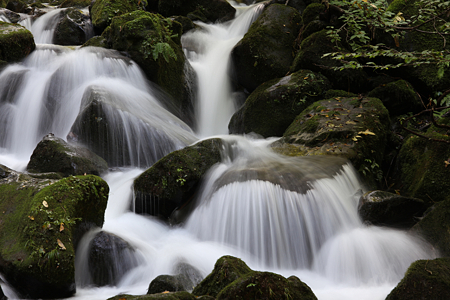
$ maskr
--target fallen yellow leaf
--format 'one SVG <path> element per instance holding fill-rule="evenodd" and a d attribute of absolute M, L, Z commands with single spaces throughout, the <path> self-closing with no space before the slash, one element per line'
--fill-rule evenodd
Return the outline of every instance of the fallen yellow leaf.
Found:
<path fill-rule="evenodd" d="M 34 220 L 34 217 L 33 216 L 29 216 L 27 217 L 31 220 Z"/>
<path fill-rule="evenodd" d="M 60 231 L 61 233 L 64 229 L 64 223 L 61 223 L 60 226 Z"/>
<path fill-rule="evenodd" d="M 372 132 L 367 129 L 364 131 L 358 132 L 358 134 L 370 135 L 374 135 L 376 134 Z"/>
<path fill-rule="evenodd" d="M 63 250 L 66 250 L 66 248 L 62 242 L 60 241 L 62 240 L 57 239 L 57 243 L 59 247 Z"/>
<path fill-rule="evenodd" d="M 356 122 L 350 120 L 345 123 L 351 125 L 356 125 Z"/>
<path fill-rule="evenodd" d="M 42 202 L 43 206 L 47 208 L 48 206 L 48 204 L 45 200 Z"/>

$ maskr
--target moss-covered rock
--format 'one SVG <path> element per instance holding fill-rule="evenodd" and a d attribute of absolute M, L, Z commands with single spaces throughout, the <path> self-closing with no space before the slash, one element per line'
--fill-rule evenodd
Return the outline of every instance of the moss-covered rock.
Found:
<path fill-rule="evenodd" d="M 171 292 L 184 291 L 191 291 L 194 287 L 194 283 L 186 276 L 182 274 L 176 275 L 160 275 L 155 278 L 150 284 L 148 289 L 147 294 L 154 294 L 161 293 L 167 291 Z"/>
<path fill-rule="evenodd" d="M 252 299 L 288 300 L 290 299 L 309 300 L 318 300 L 310 288 L 296 277 L 291 277 L 287 279 L 280 275 L 268 272 L 263 272 L 251 271 L 251 272 L 239 278 L 230 284 L 217 295 L 217 300 L 230 299 L 237 299 L 241 300 Z"/>
<path fill-rule="evenodd" d="M 136 296 L 123 294 L 107 299 L 109 300 L 196 300 L 197 298 L 193 295 L 189 293 L 184 291 L 179 291 L 181 292 L 172 292 L 155 294 L 141 295 Z"/>
<path fill-rule="evenodd" d="M 259 272 L 251 270 L 242 260 L 231 256 L 222 256 L 216 263 L 212 272 L 198 285 L 197 285 L 192 293 L 196 296 L 208 295 L 220 299 L 296 299 L 315 300 L 317 299 L 309 287 L 293 275 L 287 279 L 280 275 L 268 272 Z"/>
<path fill-rule="evenodd" d="M 334 98 L 318 101 L 311 105 L 298 115 L 294 121 L 285 132 L 282 140 L 274 144 L 275 150 L 281 153 L 289 155 L 336 155 L 348 158 L 365 179 L 369 185 L 375 185 L 376 180 L 381 180 L 383 174 L 380 167 L 383 161 L 386 143 L 389 133 L 389 113 L 378 98 L 349 97 L 347 98 Z"/>
<path fill-rule="evenodd" d="M 175 15 L 179 15 L 186 16 L 190 13 L 200 14 L 204 16 L 206 20 L 205 21 L 213 22 L 220 21 L 225 21 L 229 20 L 233 18 L 235 14 L 235 10 L 227 1 L 223 0 L 186 0 L 182 1 L 172 0 L 159 0 L 158 7 L 158 12 L 163 15 L 167 17 Z"/>
<path fill-rule="evenodd" d="M 325 5 L 324 5 L 320 3 L 312 3 L 307 6 L 305 10 L 303 11 L 302 16 L 303 25 L 306 26 L 311 22 L 319 18 L 319 14 L 325 11 L 326 9 Z"/>
<path fill-rule="evenodd" d="M 254 132 L 265 137 L 274 136 L 281 136 L 297 115 L 313 102 L 322 98 L 323 94 L 331 86 L 327 78 L 320 74 L 305 70 L 301 70 L 297 72 L 282 78 L 271 80 L 261 85 L 249 96 L 244 104 L 232 117 L 229 126 L 229 133 L 238 134 Z"/>
<path fill-rule="evenodd" d="M 446 200 L 436 204 L 427 211 L 426 215 L 411 229 L 416 232 L 417 232 L 421 235 L 431 244 L 439 250 L 441 255 L 448 257 L 450 257 L 450 200 Z"/>
<path fill-rule="evenodd" d="M 359 214 L 364 222 L 375 225 L 399 228 L 409 228 L 416 224 L 429 206 L 422 200 L 415 198 L 409 198 L 387 192 L 377 190 L 368 192 L 361 197 L 359 201 L 358 210 Z"/>
<path fill-rule="evenodd" d="M 27 5 L 26 1 L 18 0 L 6 0 L 6 8 L 17 13 L 26 13 Z"/>
<path fill-rule="evenodd" d="M 302 42 L 290 69 L 291 73 L 301 69 L 308 69 L 316 72 L 320 72 L 330 80 L 334 89 L 338 89 L 358 93 L 366 90 L 368 82 L 367 81 L 367 75 L 361 70 L 333 70 L 334 67 L 340 67 L 342 63 L 329 57 L 321 57 L 326 53 L 342 51 L 342 47 L 338 48 L 335 43 L 331 42 L 326 33 L 327 30 L 322 30 L 312 34 Z"/>
<path fill-rule="evenodd" d="M 79 10 L 75 8 L 70 8 L 63 11 L 60 19 L 56 26 L 53 38 L 53 43 L 59 45 L 81 45 L 93 36 L 93 28 L 89 16 L 85 15 Z"/>
<path fill-rule="evenodd" d="M 20 293 L 22 298 L 66 298 L 72 296 L 75 292 L 75 250 L 83 234 L 93 226 L 102 227 L 109 189 L 105 181 L 98 177 L 92 175 L 66 178 L 56 182 L 48 179 L 42 180 L 30 177 L 7 169 L 7 174 L 0 181 L 0 208 L 3 213 L 0 217 L 0 270 L 8 282 Z"/>
<path fill-rule="evenodd" d="M 100 35 L 106 27 L 110 25 L 114 17 L 137 10 L 142 8 L 140 4 L 144 4 L 143 2 L 134 0 L 98 0 L 93 3 L 90 13 L 93 27 L 96 34 Z"/>
<path fill-rule="evenodd" d="M 450 198 L 448 191 L 450 190 L 450 168 L 447 166 L 450 158 L 450 148 L 447 143 L 430 140 L 426 138 L 415 136 L 411 136 L 406 139 L 401 148 L 399 154 L 399 159 L 402 184 L 402 194 L 412 197 L 418 198 L 428 202 L 437 202 Z M 430 138 L 450 141 L 448 134 L 446 129 L 431 126 L 424 135 Z"/>
<path fill-rule="evenodd" d="M 175 104 L 183 114 L 182 119 L 188 123 L 192 118 L 193 110 L 192 97 L 194 81 L 193 74 L 193 69 L 187 61 L 182 50 L 180 40 L 182 32 L 182 28 L 181 24 L 168 18 L 164 18 L 160 15 L 141 11 L 134 11 L 115 18 L 109 27 L 102 35 L 106 39 L 106 43 L 109 48 L 127 52 L 130 56 L 142 69 L 149 80 L 157 84 L 165 91 L 174 98 Z"/>
<path fill-rule="evenodd" d="M 192 294 L 196 296 L 209 295 L 215 297 L 227 286 L 236 280 L 252 271 L 246 264 L 245 262 L 238 258 L 230 256 L 224 256 L 219 258 L 215 264 L 213 271 L 200 283 L 193 290 Z"/>
<path fill-rule="evenodd" d="M 419 260 L 413 263 L 408 269 L 404 277 L 401 281 L 391 292 L 387 297 L 386 300 L 410 300 L 425 299 L 429 300 L 448 299 L 450 298 L 450 258 L 439 258 L 432 260 Z"/>
<path fill-rule="evenodd" d="M 370 92 L 369 92 L 368 96 L 371 97 L 379 98 L 383 103 L 390 113 L 391 116 L 397 116 L 411 112 L 417 112 L 423 109 L 423 105 L 418 95 L 413 88 L 407 81 L 403 80 L 399 80 L 394 82 L 379 86 Z"/>
<path fill-rule="evenodd" d="M 35 49 L 35 45 L 33 36 L 30 31 L 29 31 L 22 26 L 17 24 L 8 23 L 0 21 L 0 60 L 3 60 L 7 62 L 16 62 L 21 60 L 31 53 Z"/>
<path fill-rule="evenodd" d="M 69 144 L 63 140 L 54 136 L 52 133 L 43 138 L 41 142 L 36 147 L 32 154 L 27 167 L 28 172 L 37 173 L 56 172 L 60 173 L 64 176 L 90 174 L 99 175 L 108 170 L 108 165 L 103 159 L 87 149 L 83 147 Z"/>
<path fill-rule="evenodd" d="M 293 45 L 299 31 L 301 22 L 301 15 L 293 8 L 288 6 L 277 4 L 271 4 L 264 11 L 251 26 L 246 34 L 233 49 L 231 55 L 233 63 L 236 69 L 236 81 L 250 92 L 254 90 L 261 84 L 269 80 L 286 76 L 293 61 Z"/>
<path fill-rule="evenodd" d="M 145 213 L 166 218 L 170 217 L 174 210 L 188 203 L 194 195 L 199 185 L 204 174 L 215 164 L 221 161 L 222 140 L 218 139 L 208 139 L 180 150 L 172 152 L 158 161 L 149 169 L 143 173 L 134 181 L 135 201 L 135 210 L 139 213 Z"/>

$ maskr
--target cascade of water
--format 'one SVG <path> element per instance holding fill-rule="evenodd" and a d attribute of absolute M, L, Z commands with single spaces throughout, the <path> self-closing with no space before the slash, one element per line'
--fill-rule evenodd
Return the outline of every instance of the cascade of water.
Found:
<path fill-rule="evenodd" d="M 60 14 L 65 8 L 61 9 L 57 9 L 51 10 L 39 18 L 35 22 L 31 22 L 31 18 L 27 18 L 18 23 L 20 24 L 29 30 L 30 30 L 33 35 L 36 44 L 52 44 L 54 32 L 59 19 Z"/>
<path fill-rule="evenodd" d="M 103 231 L 119 237 L 133 248 L 129 261 L 138 262 L 138 266 L 128 270 L 110 286 L 94 289 L 88 263 L 91 240 L 99 230 L 90 232 L 80 244 L 76 259 L 77 294 L 74 298 L 90 300 L 103 299 L 122 293 L 145 294 L 151 280 L 160 274 L 175 274 L 179 263 L 189 263 L 205 276 L 211 271 L 216 260 L 223 255 L 238 255 L 254 269 L 275 271 L 285 276 L 296 275 L 308 284 L 320 299 L 382 299 L 399 280 L 410 263 L 416 259 L 433 257 L 420 241 L 402 232 L 365 226 L 359 220 L 356 208 L 358 196 L 363 188 L 351 166 L 341 160 L 330 158 L 284 158 L 270 151 L 267 147 L 270 141 L 250 141 L 241 137 L 223 137 L 230 146 L 223 162 L 214 168 L 206 179 L 193 212 L 184 225 L 173 229 L 153 218 L 133 214 L 129 211 L 133 179 L 143 170 L 135 169 L 108 174 L 105 178 L 111 188 Z M 128 154 L 126 160 L 110 159 L 118 165 L 148 166 L 158 157 L 192 142 L 196 139 L 188 127 L 164 109 L 159 100 L 154 97 L 135 63 L 109 50 L 86 48 L 75 51 L 55 46 L 40 46 L 23 63 L 10 65 L 0 75 L 0 145 L 7 154 L 14 153 L 19 159 L 0 154 L 0 163 L 10 165 L 14 159 L 26 163 L 37 142 L 49 132 L 64 138 L 69 134 L 74 139 L 88 135 L 80 124 L 83 111 L 101 107 L 102 115 L 93 121 L 100 123 L 106 117 L 113 133 L 112 144 L 101 146 Z M 246 31 L 263 6 L 254 6 L 252 10 L 238 8 L 238 18 L 228 24 L 216 25 L 199 24 L 206 30 L 192 32 L 183 37 L 183 43 L 190 61 L 199 75 L 199 133 L 204 136 L 226 132 L 226 124 L 233 110 L 227 73 L 229 52 Z M 55 12 L 42 20 L 41 33 L 59 12 Z"/>
<path fill-rule="evenodd" d="M 11 65 L 0 74 L 0 83 L 2 99 L 0 103 L 0 123 L 7 125 L 0 128 L 1 133 L 0 146 L 27 161 L 35 146 L 44 135 L 50 132 L 64 139 L 70 132 L 72 138 L 86 143 L 99 141 L 101 136 L 89 136 L 89 127 L 82 127 L 86 121 L 79 114 L 93 105 L 97 108 L 101 105 L 103 116 L 108 119 L 104 130 L 114 137 L 98 147 L 107 152 L 100 153 L 113 165 L 127 165 L 148 166 L 167 153 L 196 141 L 189 127 L 162 107 L 159 100 L 154 97 L 141 72 L 135 63 L 119 55 L 114 51 L 98 48 L 84 48 L 74 51 L 58 46 L 38 46 L 36 50 L 24 61 L 23 65 Z M 96 118 L 97 123 L 101 122 L 101 118 Z"/>
<path fill-rule="evenodd" d="M 259 4 L 250 8 L 246 7 L 237 7 L 237 15 L 235 19 L 227 23 L 215 24 L 211 24 L 197 23 L 204 29 L 189 32 L 182 37 L 182 43 L 185 49 L 185 52 L 192 66 L 198 75 L 199 85 L 197 111 L 198 127 L 197 132 L 200 136 L 205 137 L 217 134 L 224 134 L 228 133 L 228 123 L 235 110 L 235 104 L 233 98 L 230 80 L 228 76 L 230 54 L 232 49 L 243 36 L 246 32 L 251 24 L 261 12 L 264 6 L 263 4 Z"/>

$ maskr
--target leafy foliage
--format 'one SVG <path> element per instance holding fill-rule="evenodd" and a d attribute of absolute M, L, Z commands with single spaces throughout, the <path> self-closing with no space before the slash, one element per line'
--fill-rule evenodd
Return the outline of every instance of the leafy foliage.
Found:
<path fill-rule="evenodd" d="M 402 12 L 395 13 L 388 9 L 388 2 L 384 0 L 332 0 L 328 5 L 333 5 L 338 7 L 342 13 L 340 17 L 340 27 L 329 26 L 327 34 L 337 45 L 344 44 L 349 49 L 341 49 L 344 51 L 324 54 L 342 62 L 342 66 L 334 68 L 338 70 L 369 68 L 384 70 L 406 66 L 418 66 L 424 64 L 435 64 L 439 69 L 438 76 L 443 76 L 446 67 L 450 67 L 450 52 L 447 47 L 447 38 L 450 34 L 450 1 L 438 0 L 419 0 L 415 3 L 407 2 L 409 6 L 417 5 L 416 14 L 409 16 L 407 20 Z M 402 51 L 400 44 L 406 33 L 415 32 L 441 36 L 443 48 L 439 49 L 427 49 L 423 51 Z M 379 63 L 375 58 L 395 58 L 396 63 Z M 391 44 L 379 43 L 377 37 L 383 35 L 388 36 Z"/>

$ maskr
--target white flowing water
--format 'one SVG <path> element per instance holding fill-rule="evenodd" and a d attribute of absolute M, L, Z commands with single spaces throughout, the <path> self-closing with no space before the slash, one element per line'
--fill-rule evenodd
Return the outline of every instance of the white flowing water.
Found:
<path fill-rule="evenodd" d="M 357 202 L 364 189 L 351 165 L 334 158 L 286 158 L 271 152 L 267 146 L 271 141 L 221 136 L 230 145 L 223 154 L 224 160 L 210 170 L 195 201 L 195 206 L 186 221 L 178 226 L 170 226 L 152 217 L 137 215 L 131 212 L 133 181 L 144 169 L 128 168 L 103 176 L 111 187 L 103 230 L 121 238 L 135 249 L 134 259 L 139 265 L 126 273 L 115 286 L 94 287 L 90 278 L 88 259 L 90 241 L 100 229 L 88 233 L 77 251 L 76 264 L 77 292 L 73 299 L 102 300 L 120 293 L 145 294 L 151 280 L 160 274 L 174 274 L 178 263 L 187 263 L 195 267 L 204 277 L 211 271 L 217 259 L 223 255 L 240 256 L 252 269 L 273 271 L 284 276 L 295 275 L 308 284 L 320 300 L 359 299 L 382 300 L 396 284 L 412 261 L 435 256 L 421 240 L 404 232 L 363 225 L 357 214 Z M 115 160 L 116 165 L 146 167 L 164 154 L 194 142 L 196 138 L 185 124 L 164 109 L 163 101 L 154 95 L 136 64 L 112 51 L 89 48 L 74 51 L 64 47 L 40 46 L 22 63 L 8 66 L 0 75 L 0 163 L 18 170 L 24 169 L 35 146 L 44 135 L 50 132 L 61 138 L 83 138 L 74 133 L 74 124 L 95 97 L 101 103 L 119 143 L 107 146 L 119 150 L 120 143 L 129 157 L 123 161 Z M 239 7 L 236 20 L 225 24 L 200 24 L 205 30 L 188 34 L 182 38 L 187 54 L 199 77 L 198 135 L 205 136 L 227 132 L 226 125 L 234 109 L 231 85 L 228 78 L 229 53 L 261 10 L 261 5 L 249 9 Z M 3 291 L 14 299 L 13 292 L 6 287 Z M 41 33 L 48 25 L 40 25 Z"/>
<path fill-rule="evenodd" d="M 251 10 L 245 7 L 241 7 L 237 6 L 237 14 L 235 19 L 227 23 L 211 24 L 197 23 L 204 29 L 189 32 L 182 37 L 182 41 L 187 56 L 198 77 L 199 83 L 197 110 L 198 126 L 196 131 L 200 137 L 205 137 L 217 134 L 228 134 L 228 123 L 232 115 L 236 109 L 236 104 L 234 100 L 228 71 L 230 67 L 230 53 L 232 49 L 247 31 L 249 27 L 262 10 L 265 5 L 259 4 Z"/>

